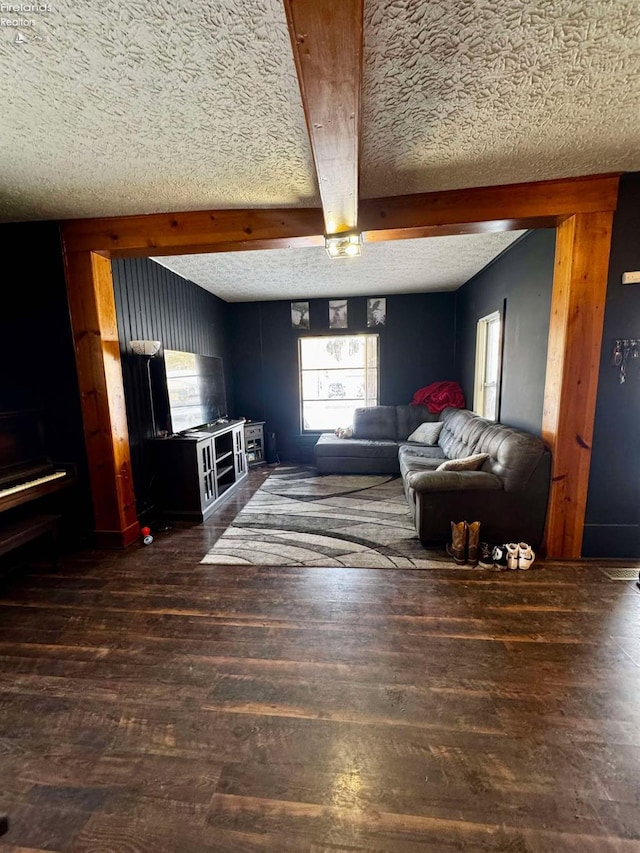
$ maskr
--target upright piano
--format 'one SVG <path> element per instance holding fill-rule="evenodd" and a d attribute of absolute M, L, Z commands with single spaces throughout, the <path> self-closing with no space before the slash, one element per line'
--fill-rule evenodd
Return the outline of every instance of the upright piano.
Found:
<path fill-rule="evenodd" d="M 48 456 L 41 413 L 34 410 L 0 412 L 0 555 L 5 553 L 41 535 L 52 534 L 55 543 L 58 515 L 41 515 L 38 500 L 70 486 L 76 479 L 75 467 L 71 465 L 58 465 Z"/>

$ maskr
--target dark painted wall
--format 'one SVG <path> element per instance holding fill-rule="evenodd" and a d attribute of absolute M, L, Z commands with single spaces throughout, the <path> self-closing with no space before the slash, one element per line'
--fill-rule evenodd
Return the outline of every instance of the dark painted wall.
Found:
<path fill-rule="evenodd" d="M 610 364 L 614 340 L 618 338 L 640 338 L 640 285 L 621 285 L 622 272 L 640 270 L 640 172 L 622 176 L 617 210 L 614 219 L 601 361 L 583 550 L 583 556 L 640 557 L 640 359 L 629 361 L 626 382 L 621 385 L 619 370 Z"/>
<path fill-rule="evenodd" d="M 5 275 L 5 309 L 0 314 L 0 410 L 31 408 L 40 410 L 44 424 L 46 449 L 55 463 L 76 465 L 79 476 L 78 485 L 69 491 L 62 491 L 46 500 L 46 509 L 63 512 L 63 540 L 69 544 L 79 543 L 85 538 L 91 525 L 91 505 L 77 375 L 58 225 L 51 222 L 5 224 L 0 227 L 0 246 L 5 257 L 13 259 L 12 267 L 18 272 Z M 43 501 L 32 509 L 44 510 Z"/>
<path fill-rule="evenodd" d="M 129 345 L 129 340 L 142 339 L 160 340 L 164 348 L 222 357 L 225 370 L 225 381 L 230 414 L 234 408 L 229 329 L 229 306 L 219 298 L 148 259 L 127 259 L 113 261 L 113 275 L 133 474 L 138 514 L 142 519 L 153 507 L 153 475 L 147 441 L 152 437 L 152 418 L 145 359 L 133 354 Z M 160 355 L 151 362 L 156 425 L 159 429 L 167 426 L 166 400 L 163 359 Z"/>
<path fill-rule="evenodd" d="M 311 459 L 316 436 L 301 436 L 298 379 L 298 339 L 299 335 L 340 334 L 340 330 L 330 330 L 328 326 L 328 299 L 310 300 L 310 331 L 301 331 L 291 327 L 290 301 L 232 304 L 232 337 L 236 414 L 267 422 L 266 431 L 275 433 L 279 453 L 283 458 L 306 461 Z M 416 390 L 437 380 L 454 379 L 455 294 L 451 293 L 387 296 L 387 326 L 376 329 L 380 336 L 380 404 L 407 404 Z M 366 326 L 366 297 L 355 297 L 348 300 L 348 328 L 345 334 L 371 331 Z"/>
<path fill-rule="evenodd" d="M 502 387 L 499 421 L 540 435 L 541 431 L 555 243 L 555 229 L 541 229 L 527 234 L 456 292 L 456 343 L 457 371 L 470 409 L 473 405 L 473 395 L 477 320 L 497 310 L 504 310 Z"/>

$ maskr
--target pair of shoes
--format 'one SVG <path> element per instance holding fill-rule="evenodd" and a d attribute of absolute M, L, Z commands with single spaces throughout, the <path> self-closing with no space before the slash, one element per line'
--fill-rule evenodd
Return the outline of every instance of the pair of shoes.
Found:
<path fill-rule="evenodd" d="M 530 545 L 521 541 L 520 543 L 506 543 L 504 547 L 506 551 L 507 568 L 510 570 L 526 570 L 530 569 L 535 559 L 535 555 Z"/>
<path fill-rule="evenodd" d="M 480 521 L 469 523 L 463 521 L 456 523 L 452 521 L 451 525 L 452 541 L 446 545 L 447 552 L 458 565 L 469 565 L 473 567 L 478 566 L 479 539 L 480 531 Z"/>
<path fill-rule="evenodd" d="M 486 542 L 479 542 L 479 559 L 478 563 L 481 568 L 494 568 L 494 559 L 493 555 L 494 547 L 490 544 Z"/>
<path fill-rule="evenodd" d="M 502 544 L 494 546 L 492 553 L 493 565 L 496 569 L 505 570 L 508 568 L 507 561 L 507 546 Z"/>

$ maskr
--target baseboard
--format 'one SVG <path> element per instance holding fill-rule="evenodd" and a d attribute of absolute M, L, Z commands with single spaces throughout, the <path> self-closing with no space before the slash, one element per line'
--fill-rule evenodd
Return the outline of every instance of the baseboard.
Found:
<path fill-rule="evenodd" d="M 125 549 L 140 537 L 140 524 L 136 519 L 136 522 L 125 529 L 116 531 L 104 530 L 95 530 L 93 533 L 94 542 L 96 547 L 107 549 Z"/>

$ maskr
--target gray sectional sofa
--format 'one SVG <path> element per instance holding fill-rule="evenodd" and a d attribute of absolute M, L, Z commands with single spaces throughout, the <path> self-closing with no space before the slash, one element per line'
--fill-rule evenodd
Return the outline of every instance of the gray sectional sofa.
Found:
<path fill-rule="evenodd" d="M 484 419 L 467 410 L 447 408 L 438 416 L 419 406 L 381 406 L 356 410 L 352 438 L 340 439 L 332 434 L 322 434 L 315 447 L 316 467 L 320 473 L 400 473 L 419 537 L 424 544 L 446 541 L 450 538 L 450 521 L 481 521 L 481 539 L 494 542 L 524 541 L 538 547 L 542 540 L 550 481 L 551 457 L 542 440 L 534 435 Z M 427 445 L 408 441 L 408 437 L 422 421 L 442 420 L 443 425 L 436 445 Z M 462 459 L 477 453 L 486 453 L 487 457 L 478 470 L 435 470 L 447 459 Z"/>
<path fill-rule="evenodd" d="M 319 473 L 400 473 L 398 450 L 400 446 L 407 443 L 408 436 L 424 421 L 438 421 L 438 415 L 432 414 L 423 406 L 398 405 L 355 409 L 353 428 L 353 436 L 349 439 L 341 439 L 330 433 L 321 435 L 315 447 L 315 462 Z"/>

